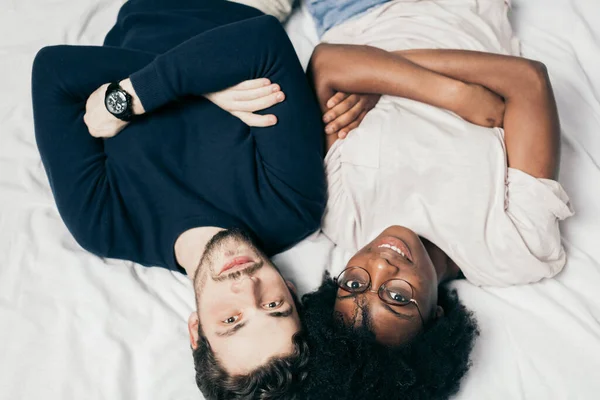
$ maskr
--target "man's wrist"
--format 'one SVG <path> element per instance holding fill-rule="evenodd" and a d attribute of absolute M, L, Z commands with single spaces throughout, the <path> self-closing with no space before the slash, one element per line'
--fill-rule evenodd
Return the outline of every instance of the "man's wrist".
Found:
<path fill-rule="evenodd" d="M 119 82 L 119 84 L 123 90 L 127 92 L 131 96 L 132 100 L 132 111 L 134 115 L 140 115 L 146 113 L 141 102 L 134 89 L 130 79 L 128 78 Z"/>

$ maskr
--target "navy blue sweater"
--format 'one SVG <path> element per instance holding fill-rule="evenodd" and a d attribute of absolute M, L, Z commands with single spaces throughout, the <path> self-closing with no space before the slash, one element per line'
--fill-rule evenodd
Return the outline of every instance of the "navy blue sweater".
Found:
<path fill-rule="evenodd" d="M 59 211 L 67 226 L 81 246 L 99 256 L 131 260 L 143 264 L 179 269 L 174 254 L 174 242 L 186 230 L 200 226 L 237 227 L 249 232 L 268 255 L 283 251 L 317 229 L 325 206 L 325 192 L 320 112 L 294 50 L 285 32 L 277 20 L 250 7 L 218 0 L 130 0 L 122 8 L 115 26 L 108 34 L 104 46 L 53 46 L 42 49 L 34 60 L 32 86 L 36 139 Z M 91 137 L 83 121 L 86 98 L 101 85 L 129 77 L 147 113 L 131 123 L 115 137 L 104 140 Z M 278 124 L 268 128 L 251 128 L 205 99 L 200 95 L 226 88 L 245 80 L 266 77 L 279 84 L 286 95 L 286 101 L 264 111 L 278 116 Z"/>

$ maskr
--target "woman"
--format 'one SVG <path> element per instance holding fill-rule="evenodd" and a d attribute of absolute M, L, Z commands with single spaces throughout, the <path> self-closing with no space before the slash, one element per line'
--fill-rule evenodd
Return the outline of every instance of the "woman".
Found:
<path fill-rule="evenodd" d="M 571 215 L 568 197 L 556 179 L 560 151 L 558 115 L 548 75 L 540 63 L 513 56 L 519 52 L 506 16 L 508 5 L 499 0 L 395 1 L 379 6 L 326 32 L 310 63 L 325 121 L 334 120 L 326 158 L 329 198 L 322 229 L 338 246 L 355 253 L 336 280 L 326 279 L 320 290 L 306 297 L 307 317 L 317 362 L 315 393 L 337 390 L 338 398 L 444 398 L 454 393 L 469 364 L 469 353 L 477 331 L 474 320 L 443 283 L 462 276 L 477 285 L 501 286 L 530 283 L 557 274 L 566 263 L 557 222 Z M 335 92 L 386 94 L 365 117 L 368 96 L 355 96 L 358 105 L 333 105 L 347 96 Z M 470 109 L 461 92 L 479 87 L 470 104 L 487 103 L 483 126 L 468 123 L 482 120 L 464 112 Z M 349 118 L 343 116 L 353 114 L 363 123 L 345 138 Z"/>

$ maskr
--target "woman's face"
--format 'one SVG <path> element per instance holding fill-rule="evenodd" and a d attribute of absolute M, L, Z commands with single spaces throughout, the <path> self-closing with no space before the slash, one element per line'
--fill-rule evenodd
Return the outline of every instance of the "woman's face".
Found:
<path fill-rule="evenodd" d="M 353 267 L 360 267 L 367 271 L 370 276 L 370 285 L 364 293 L 354 293 L 338 288 L 334 311 L 341 313 L 346 323 L 362 325 L 363 313 L 360 311 L 366 307 L 371 325 L 378 341 L 387 345 L 399 345 L 411 339 L 422 330 L 423 324 L 416 305 L 412 302 L 403 306 L 390 304 L 382 300 L 378 293 L 380 286 L 392 279 L 401 279 L 407 281 L 413 287 L 413 298 L 417 303 L 425 323 L 443 311 L 437 305 L 438 277 L 431 259 L 424 244 L 414 232 L 401 226 L 391 226 L 383 231 L 379 236 L 356 253 L 347 264 L 346 270 Z M 352 281 L 348 281 L 347 285 L 356 284 Z"/>

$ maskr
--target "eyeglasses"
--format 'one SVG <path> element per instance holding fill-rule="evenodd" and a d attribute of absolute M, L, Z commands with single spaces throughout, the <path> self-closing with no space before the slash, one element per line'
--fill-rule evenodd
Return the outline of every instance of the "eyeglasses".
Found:
<path fill-rule="evenodd" d="M 379 298 L 385 303 L 394 306 L 405 306 L 412 303 L 416 306 L 419 316 L 424 327 L 425 324 L 418 303 L 414 298 L 414 288 L 410 283 L 402 279 L 391 279 L 383 283 L 377 291 L 371 289 L 371 277 L 368 271 L 361 267 L 351 267 L 344 270 L 334 281 L 341 290 L 354 294 L 359 294 L 367 292 L 377 293 Z"/>

